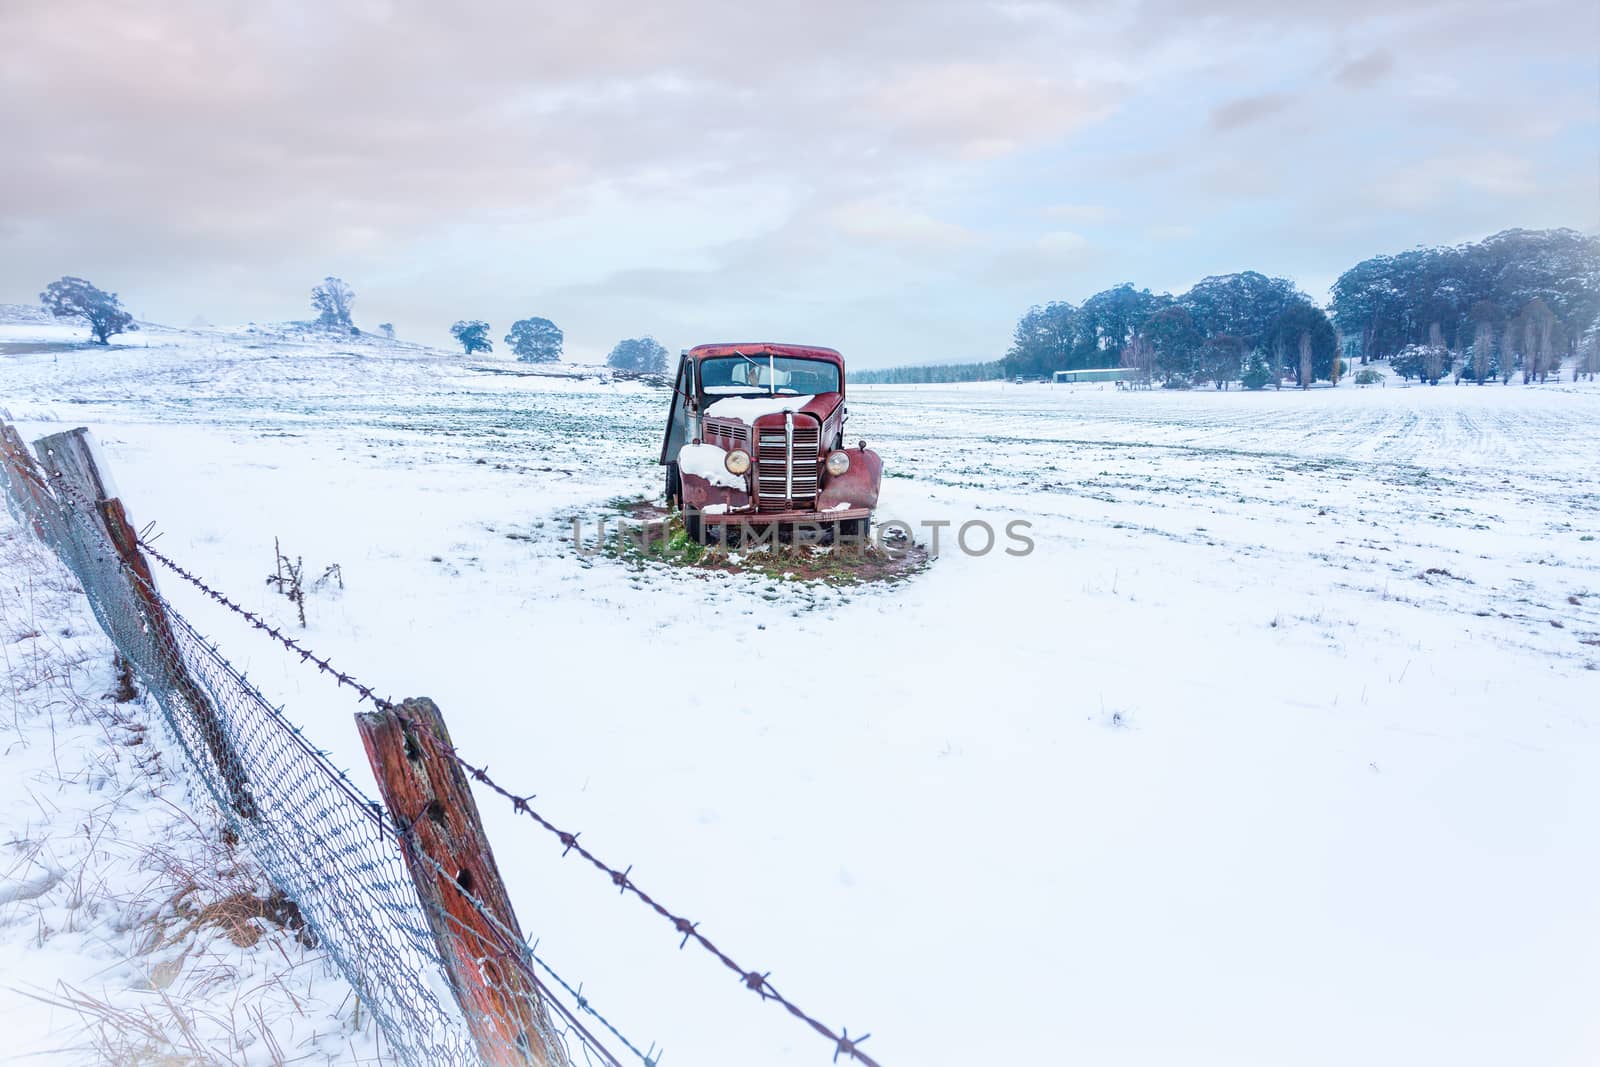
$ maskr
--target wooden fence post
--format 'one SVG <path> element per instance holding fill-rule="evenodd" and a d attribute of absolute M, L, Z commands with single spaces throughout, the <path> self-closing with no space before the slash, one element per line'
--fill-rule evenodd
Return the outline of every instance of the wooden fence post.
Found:
<path fill-rule="evenodd" d="M 451 987 L 486 1064 L 496 1067 L 570 1067 L 558 1043 L 544 1040 L 552 1028 L 523 951 L 505 944 L 510 936 L 522 943 L 522 934 L 492 852 L 466 774 L 451 753 L 449 735 L 438 707 L 428 698 L 410 698 L 395 707 L 356 715 L 357 725 L 384 802 L 405 837 L 404 857 L 423 906 Z M 486 917 L 460 890 L 479 900 L 493 919 Z"/>
<path fill-rule="evenodd" d="M 38 439 L 33 446 L 46 472 L 95 505 L 93 515 L 121 562 L 136 577 L 123 579 L 119 591 L 129 598 L 127 607 L 141 615 L 149 638 L 159 653 L 157 665 L 166 677 L 151 680 L 168 685 L 184 701 L 221 777 L 231 807 L 241 818 L 253 819 L 258 812 L 242 765 L 223 731 L 219 715 L 207 693 L 190 674 L 181 657 L 179 641 L 156 590 L 155 579 L 147 560 L 139 549 L 137 534 L 99 456 L 99 450 L 88 430 L 82 427 Z M 118 649 L 126 656 L 130 650 Z"/>
<path fill-rule="evenodd" d="M 0 422 L 0 461 L 5 467 L 13 496 L 22 507 L 34 529 L 34 533 L 43 540 L 48 540 L 44 517 L 52 506 L 43 476 L 15 428 L 8 423 Z"/>

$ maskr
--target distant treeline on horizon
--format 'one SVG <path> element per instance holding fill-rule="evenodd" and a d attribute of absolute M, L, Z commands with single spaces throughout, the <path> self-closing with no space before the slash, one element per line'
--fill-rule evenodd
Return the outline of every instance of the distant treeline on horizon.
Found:
<path fill-rule="evenodd" d="M 1600 343 L 1600 238 L 1569 229 L 1513 230 L 1459 246 L 1431 247 L 1366 259 L 1345 271 L 1334 284 L 1330 306 L 1321 308 L 1291 281 L 1250 271 L 1206 278 L 1178 297 L 1121 283 L 1075 304 L 1060 300 L 1029 308 L 1018 321 L 1009 350 L 998 360 L 856 371 L 851 380 L 865 384 L 937 383 L 1048 376 L 1060 370 L 1128 366 L 1169 382 L 1234 381 L 1252 363 L 1276 373 L 1335 380 L 1346 360 L 1386 359 L 1418 348 L 1433 352 L 1435 367 L 1471 366 L 1494 377 L 1523 362 L 1525 352 L 1555 366 Z"/>

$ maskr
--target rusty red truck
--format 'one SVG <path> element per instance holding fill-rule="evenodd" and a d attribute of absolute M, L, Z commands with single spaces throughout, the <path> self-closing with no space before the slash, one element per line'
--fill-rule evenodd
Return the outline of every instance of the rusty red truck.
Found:
<path fill-rule="evenodd" d="M 882 473 L 881 458 L 860 440 L 854 448 L 845 448 L 846 384 L 843 356 L 831 348 L 773 343 L 704 344 L 681 353 L 660 460 L 665 465 L 667 505 L 681 509 L 691 535 L 703 541 L 735 536 L 730 527 L 810 527 L 865 538 L 878 497 Z"/>

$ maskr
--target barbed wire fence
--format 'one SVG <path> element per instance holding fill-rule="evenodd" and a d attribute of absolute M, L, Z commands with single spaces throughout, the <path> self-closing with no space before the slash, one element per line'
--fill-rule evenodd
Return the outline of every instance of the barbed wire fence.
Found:
<path fill-rule="evenodd" d="M 553 1004 L 542 981 L 519 982 L 536 1025 L 532 1034 L 505 1034 L 503 1049 L 486 1048 L 482 1033 L 465 1017 L 445 965 L 454 948 L 469 959 L 487 960 L 489 946 L 473 942 L 423 903 L 407 865 L 408 834 L 379 803 L 371 799 L 161 595 L 151 575 L 130 562 L 108 531 L 127 519 L 118 500 L 93 500 L 60 471 L 47 472 L 34 463 L 13 428 L 0 422 L 0 483 L 11 515 L 51 548 L 73 576 L 120 656 L 131 663 L 185 757 L 191 780 L 212 800 L 304 922 L 301 936 L 326 952 L 366 1005 L 398 1060 L 413 1067 L 499 1063 L 563 1067 L 577 1063 L 618 1067 L 619 1063 L 582 1024 L 583 1007 Z M 530 975 L 542 964 L 518 938 L 493 947 Z M 469 908 L 485 908 L 463 887 L 455 887 Z"/>
<path fill-rule="evenodd" d="M 350 982 L 403 1062 L 410 1065 L 501 1064 L 542 1067 L 623 1067 L 584 1020 L 646 1067 L 656 1067 L 662 1055 L 653 1043 L 642 1050 L 545 961 L 519 929 L 485 847 L 492 885 L 479 886 L 455 862 L 441 863 L 434 823 L 443 824 L 437 799 L 397 799 L 380 773 L 388 806 L 370 798 L 161 596 L 147 557 L 240 617 L 399 726 L 411 759 L 425 758 L 481 784 L 597 870 L 621 893 L 632 896 L 668 923 L 683 948 L 693 943 L 736 974 L 745 988 L 775 1003 L 832 1044 L 833 1059 L 880 1067 L 860 1046 L 869 1035 L 833 1029 L 776 990 L 767 971 L 742 966 L 682 914 L 669 909 L 633 882 L 630 868 L 608 864 L 532 807 L 532 795 L 512 791 L 458 753 L 430 701 L 393 702 L 198 577 L 153 545 L 149 530 L 135 532 L 119 500 L 107 491 L 91 440 L 82 430 L 35 443 L 47 470 L 35 463 L 14 428 L 0 420 L 0 480 L 10 513 L 54 550 L 84 591 L 98 620 L 152 695 L 203 787 Z M 360 721 L 364 740 L 379 771 L 367 721 Z M 478 814 L 462 781 L 472 822 Z"/>
<path fill-rule="evenodd" d="M 871 1035 L 850 1036 L 846 1027 L 836 1032 L 780 993 L 770 980 L 770 972 L 744 968 L 699 930 L 699 924 L 671 911 L 631 880 L 631 867 L 618 868 L 603 861 L 578 842 L 579 834 L 559 829 L 531 806 L 532 794 L 516 794 L 489 776 L 487 767 L 466 761 L 453 744 L 438 737 L 437 733 L 401 713 L 402 720 L 422 742 L 462 768 L 470 777 L 509 802 L 515 811 L 532 819 L 540 828 L 555 836 L 563 848 L 563 855 L 575 853 L 605 875 L 614 887 L 633 896 L 669 923 L 681 938 L 680 947 L 693 942 L 739 976 L 744 985 L 763 999 L 775 1002 L 835 1045 L 835 1058 L 843 1054 L 868 1067 L 880 1066 L 858 1046 Z M 399 707 L 378 694 L 376 690 L 309 649 L 276 626 L 237 603 L 176 562 L 141 536 L 138 546 L 152 558 L 210 598 L 264 632 L 301 659 L 332 678 L 336 685 L 348 687 L 380 711 L 399 711 Z"/>

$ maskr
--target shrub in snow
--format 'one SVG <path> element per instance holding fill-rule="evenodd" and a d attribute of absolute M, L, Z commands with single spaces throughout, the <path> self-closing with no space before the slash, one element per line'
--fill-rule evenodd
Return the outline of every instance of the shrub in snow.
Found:
<path fill-rule="evenodd" d="M 1260 390 L 1272 381 L 1273 375 L 1272 369 L 1265 354 L 1259 348 L 1251 353 L 1241 377 L 1241 382 L 1247 389 Z"/>
<path fill-rule="evenodd" d="M 1414 378 L 1429 384 L 1437 384 L 1439 380 L 1450 373 L 1454 365 L 1454 355 L 1441 343 L 1437 344 L 1417 344 L 1407 345 L 1391 359 L 1391 368 L 1406 381 Z"/>

